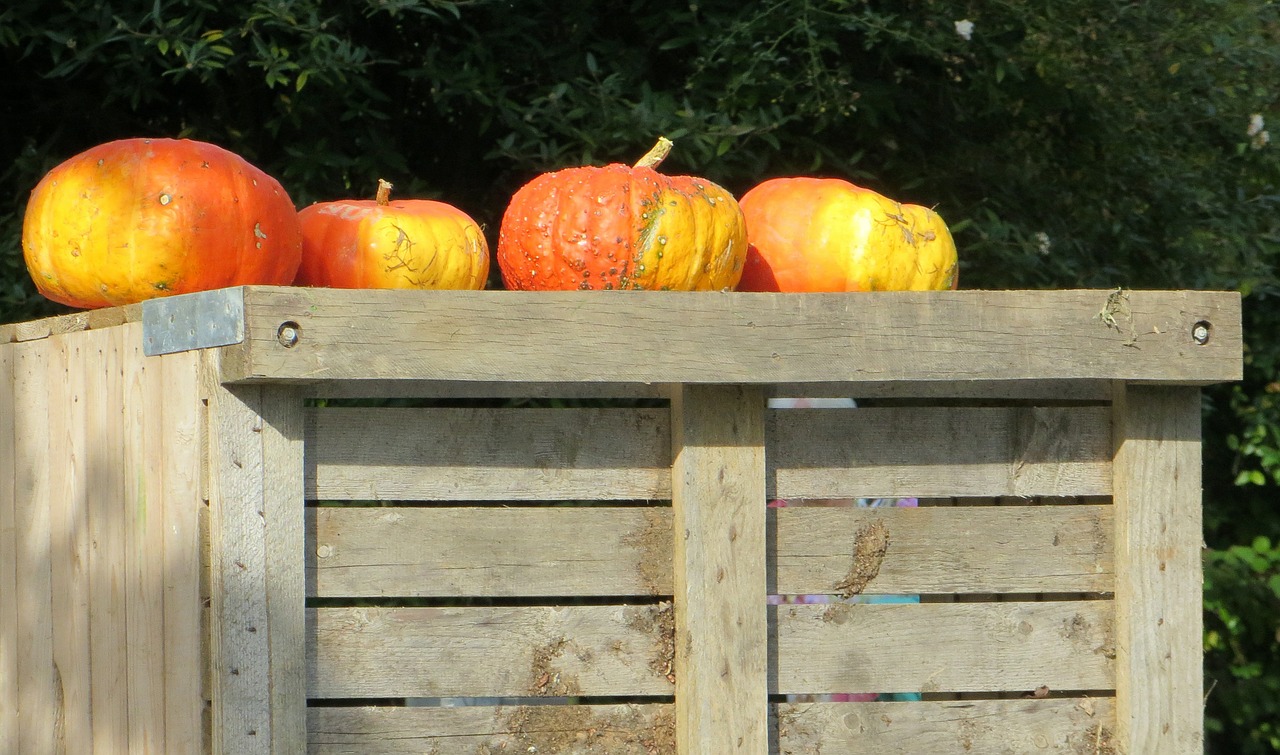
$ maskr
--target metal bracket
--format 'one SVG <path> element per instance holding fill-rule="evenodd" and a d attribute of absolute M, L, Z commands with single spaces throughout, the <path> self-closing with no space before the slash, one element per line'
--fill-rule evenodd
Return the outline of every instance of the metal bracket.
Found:
<path fill-rule="evenodd" d="M 142 304 L 143 342 L 144 353 L 149 356 L 236 344 L 245 341 L 245 311 L 243 286 L 214 290 L 146 300 Z"/>

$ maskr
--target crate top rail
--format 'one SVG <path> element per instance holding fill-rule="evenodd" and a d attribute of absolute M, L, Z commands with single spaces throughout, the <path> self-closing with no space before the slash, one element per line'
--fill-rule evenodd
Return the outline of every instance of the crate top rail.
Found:
<path fill-rule="evenodd" d="M 879 384 L 1000 383 L 1108 381 L 1200 385 L 1241 379 L 1242 337 L 1238 292 L 1103 290 L 877 292 L 850 294 L 769 294 L 726 292 L 557 292 L 348 290 L 247 286 L 158 299 L 136 305 L 0 326 L 0 343 L 141 320 L 148 355 L 223 346 L 221 378 L 224 383 L 358 381 L 497 382 L 635 386 L 692 383 L 775 385 L 837 383 Z"/>

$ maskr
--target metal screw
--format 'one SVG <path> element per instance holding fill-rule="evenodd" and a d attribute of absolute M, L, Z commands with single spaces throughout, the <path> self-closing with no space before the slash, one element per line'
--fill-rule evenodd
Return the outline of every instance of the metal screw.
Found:
<path fill-rule="evenodd" d="M 1197 321 L 1192 328 L 1192 339 L 1199 345 L 1204 345 L 1209 341 L 1212 327 L 1208 321 Z"/>
<path fill-rule="evenodd" d="M 286 348 L 292 348 L 300 341 L 300 327 L 296 322 L 288 321 L 280 325 L 277 332 L 278 341 Z"/>

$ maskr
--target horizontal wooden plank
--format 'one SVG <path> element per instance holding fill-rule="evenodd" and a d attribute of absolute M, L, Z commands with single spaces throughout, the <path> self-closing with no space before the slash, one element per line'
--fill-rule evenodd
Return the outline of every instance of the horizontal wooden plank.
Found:
<path fill-rule="evenodd" d="M 651 755 L 676 752 L 671 703 L 605 705 L 518 705 L 502 707 L 313 707 L 308 710 L 308 755 L 423 755 L 475 755 L 479 753 L 554 753 L 560 755 Z"/>
<path fill-rule="evenodd" d="M 1105 753 L 1114 730 L 1114 701 L 1113 697 L 926 702 L 786 703 L 771 706 L 771 753 L 856 752 L 865 755 L 898 755 L 902 753 L 1003 752 L 1055 752 Z M 670 704 L 425 707 L 313 707 L 308 710 L 308 754 L 313 755 L 422 755 L 474 755 L 478 752 L 550 752 L 565 755 L 649 755 L 673 752 Z"/>
<path fill-rule="evenodd" d="M 525 507 L 515 508 L 321 507 L 308 510 L 306 560 L 309 594 L 325 597 L 368 596 L 584 596 L 672 594 L 672 511 L 665 507 Z"/>
<path fill-rule="evenodd" d="M 307 621 L 315 639 L 307 647 L 309 698 L 631 695 L 672 695 L 673 687 L 669 680 L 674 624 L 670 603 L 651 605 L 406 608 L 309 608 Z"/>
<path fill-rule="evenodd" d="M 323 597 L 494 597 L 670 595 L 672 587 L 672 513 L 666 507 L 352 507 L 320 507 L 307 511 L 307 594 Z M 770 591 L 783 594 L 839 594 L 861 576 L 863 594 L 1102 592 L 1113 590 L 1112 507 L 1104 505 L 890 508 L 804 507 L 769 510 Z M 860 533 L 883 526 L 888 544 L 869 561 L 857 558 Z"/>
<path fill-rule="evenodd" d="M 978 692 L 1012 691 L 1114 689 L 1114 607 L 1111 601 L 1024 602 L 928 604 L 795 604 L 776 607 L 776 642 L 775 693 Z"/>
<path fill-rule="evenodd" d="M 916 407 L 774 410 L 769 417 L 770 488 L 780 498 L 1024 496 L 1080 496 L 1109 494 L 1111 485 L 1110 409 L 1104 407 Z"/>
<path fill-rule="evenodd" d="M 328 408 L 311 411 L 307 422 L 306 491 L 309 498 L 327 499 L 500 500 L 541 499 L 586 499 L 603 500 L 669 498 L 671 457 L 668 410 L 662 409 L 482 409 Z"/>
<path fill-rule="evenodd" d="M 309 498 L 324 500 L 608 500 L 663 499 L 670 497 L 670 422 L 668 409 L 518 408 L 325 408 L 311 410 L 307 422 L 306 490 Z M 897 407 L 840 409 L 777 409 L 767 413 L 767 494 L 787 498 L 1107 495 L 1110 491 L 1110 411 L 1105 407 Z"/>
<path fill-rule="evenodd" d="M 308 611 L 315 640 L 308 645 L 308 696 L 314 698 L 670 695 L 673 616 L 665 605 L 649 606 L 474 607 L 460 608 L 321 608 Z M 968 692 L 1111 689 L 1114 685 L 1113 604 L 1109 601 L 925 604 L 802 604 L 771 607 L 771 693 Z"/>
<path fill-rule="evenodd" d="M 1114 590 L 1111 505 L 1035 505 L 987 507 L 863 508 L 802 507 L 777 509 L 771 545 L 776 567 L 772 591 L 781 594 L 841 594 L 861 584 L 861 594 L 1086 593 Z M 884 547 L 870 552 L 858 546 L 877 530 L 883 534 Z"/>
<path fill-rule="evenodd" d="M 974 291 L 783 294 L 667 292 L 394 291 L 245 287 L 246 341 L 228 348 L 223 380 L 409 379 L 518 382 L 731 383 L 1091 379 L 1201 384 L 1241 378 L 1240 296 L 1235 292 L 1141 291 Z M 300 325 L 300 341 L 283 344 L 277 334 L 284 322 Z M 1192 336 L 1197 323 L 1209 323 L 1209 339 L 1200 346 Z"/>
<path fill-rule="evenodd" d="M 861 755 L 900 755 L 904 753 L 1011 753 L 1054 752 L 1098 754 L 1113 752 L 1112 734 L 1115 727 L 1114 699 L 1104 697 L 967 701 L 779 704 L 776 708 L 779 753 L 857 752 Z"/>
<path fill-rule="evenodd" d="M 72 312 L 67 314 L 10 324 L 0 324 L 0 344 L 11 342 L 23 342 L 42 339 L 55 335 L 87 330 L 107 328 L 127 323 L 139 322 L 141 318 L 141 304 Z"/>

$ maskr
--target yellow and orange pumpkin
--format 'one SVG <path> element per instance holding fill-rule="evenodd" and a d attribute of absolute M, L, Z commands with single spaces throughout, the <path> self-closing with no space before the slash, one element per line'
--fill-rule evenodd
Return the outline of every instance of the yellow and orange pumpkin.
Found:
<path fill-rule="evenodd" d="M 526 290 L 615 289 L 680 290 L 717 290 L 735 287 L 741 275 L 746 253 L 744 217 L 732 194 L 704 178 L 664 175 L 654 170 L 672 147 L 665 138 L 634 166 L 612 164 L 599 167 L 576 167 L 540 175 L 521 188 L 511 200 L 502 220 L 497 253 L 498 262 L 506 288 Z"/>
<path fill-rule="evenodd" d="M 208 143 L 190 140 L 136 138 L 108 142 L 72 157 L 50 171 L 33 190 L 24 217 L 22 246 L 26 265 L 40 293 L 51 299 L 74 307 L 91 308 L 127 304 L 151 298 L 245 284 L 287 285 L 293 280 L 300 261 L 301 237 L 295 206 L 279 182 L 234 153 Z"/>
<path fill-rule="evenodd" d="M 958 285 L 957 252 L 947 226 L 935 212 L 922 206 L 900 203 L 841 179 L 799 177 L 770 179 L 748 191 L 739 201 L 747 222 L 749 250 L 739 291 L 819 292 L 950 289 Z"/>
<path fill-rule="evenodd" d="M 490 265 L 488 245 L 478 224 L 464 212 L 444 202 L 419 199 L 390 201 L 391 183 L 380 180 L 375 200 L 341 200 L 314 204 L 298 212 L 303 234 L 303 258 L 295 284 L 341 288 L 452 289 L 482 289 L 485 285 Z"/>

